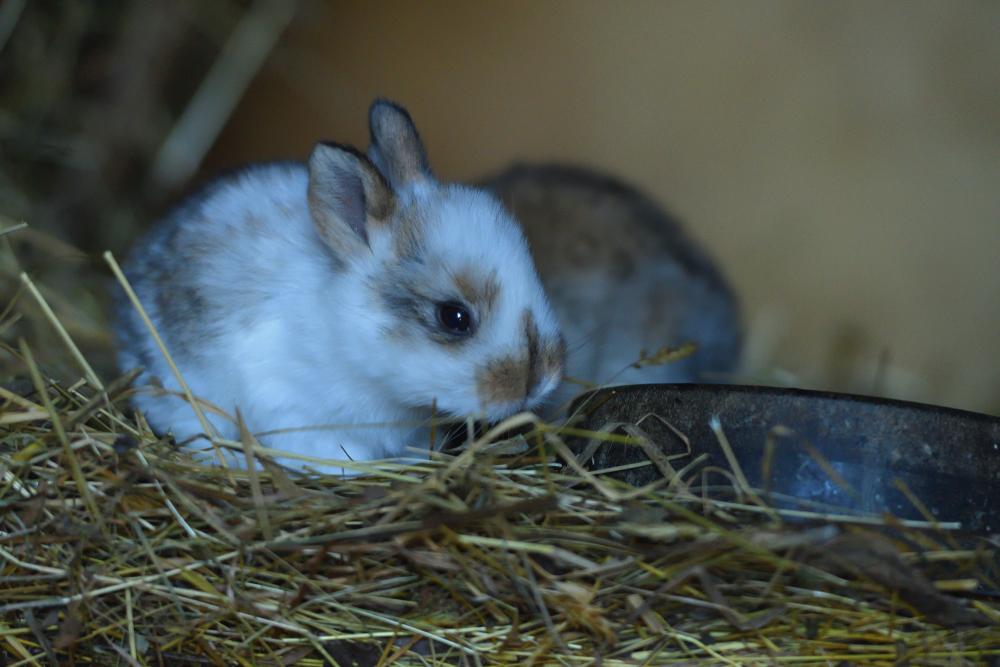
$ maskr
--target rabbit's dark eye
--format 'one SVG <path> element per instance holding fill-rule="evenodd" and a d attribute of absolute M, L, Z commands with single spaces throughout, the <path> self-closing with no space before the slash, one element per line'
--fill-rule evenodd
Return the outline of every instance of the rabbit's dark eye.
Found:
<path fill-rule="evenodd" d="M 445 302 L 437 305 L 437 318 L 442 327 L 448 331 L 455 334 L 467 334 L 471 333 L 473 325 L 471 312 L 467 307 L 460 303 L 452 302 Z"/>

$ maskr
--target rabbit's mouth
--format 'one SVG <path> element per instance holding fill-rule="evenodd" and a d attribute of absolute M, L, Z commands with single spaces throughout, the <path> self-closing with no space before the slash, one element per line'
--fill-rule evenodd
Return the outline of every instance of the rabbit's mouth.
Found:
<path fill-rule="evenodd" d="M 509 427 L 504 425 L 503 420 L 481 420 L 447 422 L 442 428 L 441 447 L 443 451 L 457 450 L 480 438 L 492 429 L 500 426 L 502 431 L 493 433 L 492 442 L 509 439 L 519 435 L 526 435 L 530 433 L 537 427 L 533 421 L 519 421 L 510 423 Z M 510 414 L 517 414 L 517 410 Z"/>

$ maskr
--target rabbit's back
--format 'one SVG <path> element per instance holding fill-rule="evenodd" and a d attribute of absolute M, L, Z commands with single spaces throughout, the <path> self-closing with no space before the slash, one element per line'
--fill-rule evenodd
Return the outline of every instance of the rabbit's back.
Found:
<path fill-rule="evenodd" d="M 228 402 L 244 394 L 247 380 L 236 369 L 246 369 L 246 344 L 271 321 L 287 321 L 286 312 L 309 312 L 308 305 L 295 305 L 306 286 L 323 282 L 323 267 L 336 260 L 315 236 L 307 208 L 307 172 L 300 163 L 275 163 L 254 166 L 216 179 L 166 215 L 134 246 L 123 269 L 139 300 L 195 395 Z M 117 292 L 114 306 L 120 367 L 146 369 L 138 385 L 155 384 L 179 392 L 173 373 L 137 311 L 121 290 Z M 173 427 L 176 432 L 200 432 L 190 408 L 178 399 L 139 397 L 137 402 L 157 428 Z M 232 425 L 219 422 L 220 431 L 232 435 Z"/>
<path fill-rule="evenodd" d="M 520 221 L 526 233 L 540 275 L 563 326 L 569 346 L 568 375 L 592 382 L 682 382 L 719 380 L 738 365 L 741 341 L 739 309 L 734 293 L 718 267 L 671 216 L 645 196 L 614 178 L 583 168 L 554 165 L 517 165 L 486 182 Z M 677 346 L 690 341 L 698 343 L 698 351 L 686 360 L 656 368 L 618 372 L 638 358 L 641 351 L 651 352 L 665 345 Z"/>
<path fill-rule="evenodd" d="M 303 258 L 324 252 L 311 229 L 306 202 L 307 175 L 303 167 L 293 162 L 259 165 L 215 179 L 166 215 L 134 246 L 124 267 L 133 288 L 174 354 L 195 354 L 198 341 L 222 333 L 232 318 L 249 319 L 269 297 L 292 283 Z M 132 309 L 122 294 L 118 294 L 119 316 Z"/>

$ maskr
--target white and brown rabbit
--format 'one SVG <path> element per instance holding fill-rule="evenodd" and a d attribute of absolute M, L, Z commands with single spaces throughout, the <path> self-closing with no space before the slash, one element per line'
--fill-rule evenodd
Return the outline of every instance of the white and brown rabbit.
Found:
<path fill-rule="evenodd" d="M 737 368 L 742 344 L 738 301 L 718 267 L 669 214 L 635 189 L 610 176 L 583 168 L 551 164 L 516 165 L 483 183 L 503 201 L 525 230 L 539 274 L 568 341 L 567 376 L 595 383 L 694 382 L 726 381 Z M 692 341 L 698 348 L 687 359 L 654 367 L 630 368 L 644 349 L 648 354 L 665 346 L 678 347 Z M 580 389 L 566 385 L 550 403 L 558 404 Z"/>
<path fill-rule="evenodd" d="M 216 181 L 172 211 L 134 249 L 124 270 L 193 394 L 232 416 L 238 408 L 246 424 L 269 447 L 318 458 L 365 460 L 401 455 L 407 446 L 426 444 L 416 434 L 434 410 L 457 416 L 474 415 L 494 420 L 537 405 L 561 382 L 565 345 L 519 225 L 494 196 L 479 188 L 437 182 L 430 173 L 421 141 L 407 111 L 387 101 L 375 101 L 370 110 L 371 145 L 367 155 L 336 144 L 317 144 L 307 163 L 258 164 Z M 205 432 L 190 405 L 178 396 L 180 387 L 137 313 L 122 296 L 118 299 L 116 329 L 122 367 L 144 366 L 144 385 L 161 383 L 164 390 L 140 392 L 135 401 L 153 427 L 183 442 Z M 237 439 L 236 423 L 210 410 L 207 416 L 222 438 Z"/>

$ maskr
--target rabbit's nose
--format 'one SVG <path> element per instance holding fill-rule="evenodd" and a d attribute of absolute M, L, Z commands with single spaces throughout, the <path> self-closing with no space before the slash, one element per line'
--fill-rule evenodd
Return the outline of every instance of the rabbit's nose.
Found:
<path fill-rule="evenodd" d="M 531 407 L 542 399 L 557 386 L 562 377 L 565 355 L 565 344 L 562 336 L 557 333 L 540 334 L 530 310 L 525 310 L 523 318 L 524 327 L 519 349 L 513 350 L 508 355 L 492 359 L 477 371 L 476 378 L 477 393 L 482 405 L 505 405 L 512 409 L 517 406 Z"/>

